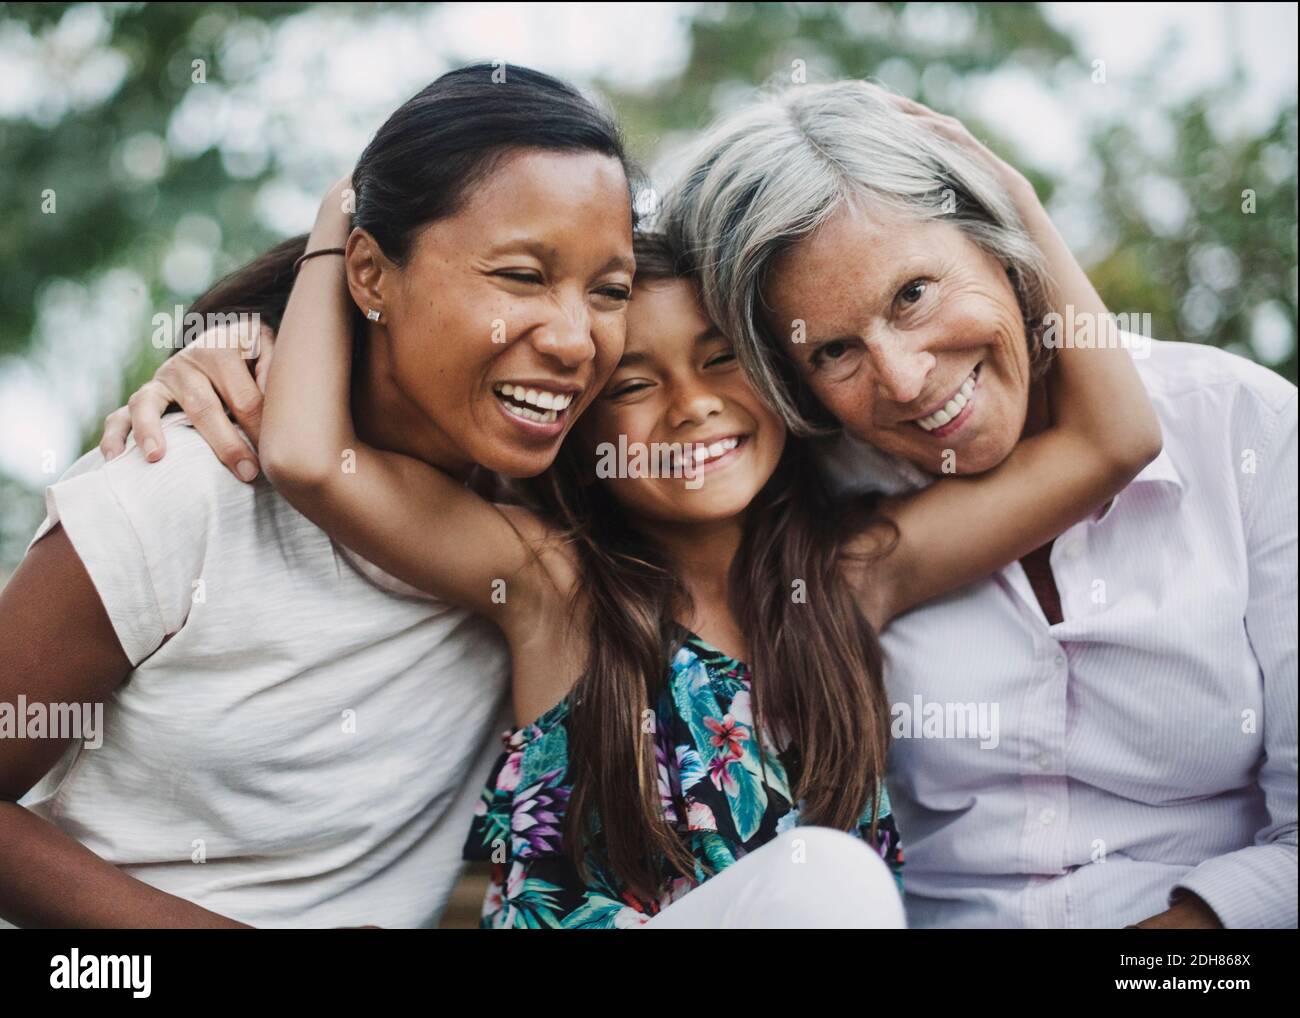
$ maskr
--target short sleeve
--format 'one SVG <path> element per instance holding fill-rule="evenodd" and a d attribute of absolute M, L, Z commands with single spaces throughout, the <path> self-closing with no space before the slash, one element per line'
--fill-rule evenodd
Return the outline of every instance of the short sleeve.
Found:
<path fill-rule="evenodd" d="M 33 539 L 33 544 L 59 523 L 85 568 L 132 666 L 137 666 L 185 623 L 209 547 L 212 524 L 217 516 L 217 474 L 225 470 L 200 437 L 179 417 L 166 419 L 167 456 L 151 465 L 135 445 L 108 463 L 97 450 L 81 458 L 45 494 L 47 515 Z"/>

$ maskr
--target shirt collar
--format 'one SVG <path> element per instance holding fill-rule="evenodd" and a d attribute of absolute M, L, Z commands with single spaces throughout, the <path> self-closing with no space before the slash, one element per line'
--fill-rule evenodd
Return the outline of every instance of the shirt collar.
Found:
<path fill-rule="evenodd" d="M 1149 463 L 1130 483 L 1129 488 L 1141 484 L 1162 484 L 1170 486 L 1181 493 L 1185 486 L 1184 482 L 1175 465 L 1167 447 L 1164 447 L 1156 458 Z M 1112 512 L 1118 500 L 1126 494 L 1128 487 L 1114 497 L 1094 518 L 1097 523 L 1104 521 Z"/>
<path fill-rule="evenodd" d="M 1175 465 L 1166 445 L 1161 451 L 1160 454 L 1145 467 L 1131 483 L 1136 484 L 1141 483 L 1162 482 L 1172 484 L 1180 489 L 1184 488 L 1184 482 Z"/>

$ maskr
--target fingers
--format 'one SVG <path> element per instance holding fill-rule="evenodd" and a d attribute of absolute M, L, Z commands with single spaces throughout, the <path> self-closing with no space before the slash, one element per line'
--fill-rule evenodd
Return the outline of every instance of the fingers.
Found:
<path fill-rule="evenodd" d="M 165 456 L 166 444 L 161 421 L 163 415 L 174 398 L 169 388 L 155 378 L 147 382 L 129 398 L 128 407 L 130 430 L 148 462 L 156 462 Z"/>
<path fill-rule="evenodd" d="M 976 158 L 983 166 L 991 172 L 1014 199 L 1023 217 L 1025 210 L 1038 205 L 1036 193 L 1023 174 L 998 156 L 983 142 L 972 134 L 963 121 L 956 117 L 938 113 L 926 106 L 909 98 L 892 93 L 886 93 L 888 97 L 899 109 L 923 122 L 926 128 L 954 143 Z"/>
<path fill-rule="evenodd" d="M 903 111 L 927 121 L 932 126 L 960 140 L 968 140 L 972 143 L 978 144 L 960 119 L 939 113 L 919 102 L 895 93 L 887 93 L 889 99 Z"/>
<path fill-rule="evenodd" d="M 254 375 L 254 379 L 259 390 L 264 394 L 266 393 L 268 378 L 275 345 L 275 333 L 267 326 L 263 326 L 259 338 L 257 350 L 257 358 Z"/>
<path fill-rule="evenodd" d="M 174 400 L 186 414 L 190 422 L 226 467 L 240 480 L 248 482 L 257 476 L 259 468 L 255 454 L 227 417 L 223 399 L 214 380 L 194 365 L 175 356 L 167 363 L 166 386 L 174 395 Z M 261 395 L 251 377 L 241 365 L 236 376 L 224 379 L 220 385 L 227 389 L 232 408 L 254 422 L 254 431 L 260 420 Z"/>
<path fill-rule="evenodd" d="M 256 455 L 226 416 L 227 407 L 255 444 L 260 435 L 262 396 L 275 334 L 264 325 L 254 340 L 246 322 L 233 326 L 221 325 L 204 333 L 198 340 L 162 364 L 153 378 L 132 395 L 126 407 L 114 411 L 105 418 L 104 433 L 99 447 L 107 460 L 121 454 L 131 436 L 150 463 L 163 459 L 167 447 L 161 420 L 171 404 L 178 405 L 225 466 L 241 481 L 253 481 L 260 470 Z"/>
<path fill-rule="evenodd" d="M 126 449 L 126 442 L 130 432 L 130 410 L 126 407 L 121 407 L 109 413 L 105 418 L 104 429 L 98 448 L 106 460 L 110 460 L 121 454 Z"/>
<path fill-rule="evenodd" d="M 886 97 L 891 101 L 907 112 L 920 113 L 928 113 L 933 112 L 929 108 L 918 102 L 898 93 L 886 91 Z"/>
<path fill-rule="evenodd" d="M 252 372 L 259 370 L 264 378 L 267 369 L 262 362 L 273 343 L 273 333 L 264 326 L 255 336 L 246 320 L 240 320 L 236 325 L 223 324 L 210 329 L 159 368 L 156 378 L 168 387 L 192 424 L 227 468 L 240 480 L 252 481 L 259 471 L 258 458 L 225 415 L 228 410 L 254 444 L 259 440 L 262 411 L 262 391 Z"/>
<path fill-rule="evenodd" d="M 259 442 L 262 411 L 262 396 L 269 364 L 263 363 L 273 346 L 274 333 L 263 324 L 255 334 L 247 321 L 241 320 L 235 327 L 219 326 L 206 332 L 180 355 L 173 359 L 178 369 L 192 367 L 207 376 L 231 413 L 255 445 Z"/>
<path fill-rule="evenodd" d="M 193 355 L 174 357 L 158 371 L 157 377 L 167 382 L 177 394 L 188 394 L 205 413 L 208 398 L 213 390 L 226 410 L 230 411 L 254 444 L 259 439 L 262 410 L 262 393 L 249 371 L 246 359 L 227 350 L 214 349 L 202 353 L 192 347 Z"/>

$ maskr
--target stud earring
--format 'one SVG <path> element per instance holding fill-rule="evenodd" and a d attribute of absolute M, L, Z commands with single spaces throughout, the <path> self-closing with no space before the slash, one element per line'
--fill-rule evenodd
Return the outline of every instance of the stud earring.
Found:
<path fill-rule="evenodd" d="M 365 316 L 368 320 L 376 322 L 380 321 L 381 315 L 381 311 L 369 307 Z"/>

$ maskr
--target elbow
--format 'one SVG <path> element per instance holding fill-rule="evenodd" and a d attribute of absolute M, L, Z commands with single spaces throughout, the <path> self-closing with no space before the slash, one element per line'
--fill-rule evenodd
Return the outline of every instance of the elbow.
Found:
<path fill-rule="evenodd" d="M 1158 418 L 1152 408 L 1134 427 L 1133 436 L 1128 465 L 1134 476 L 1157 458 L 1163 450 L 1163 432 Z"/>
<path fill-rule="evenodd" d="M 300 450 L 285 449 L 264 437 L 259 453 L 263 472 L 274 487 L 283 494 L 308 494 L 321 491 L 326 488 L 339 468 L 337 464 L 326 462 L 323 457 L 302 454 Z"/>
<path fill-rule="evenodd" d="M 1153 410 L 1138 418 L 1118 435 L 1115 444 L 1107 449 L 1106 460 L 1115 485 L 1120 488 L 1124 487 L 1161 454 L 1163 447 L 1163 436 L 1159 421 Z"/>

